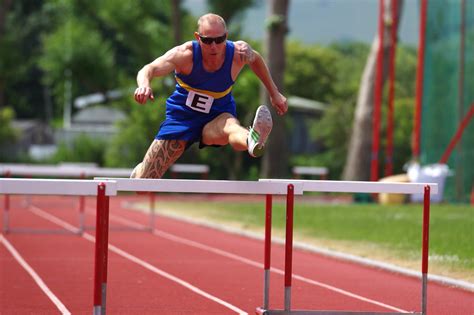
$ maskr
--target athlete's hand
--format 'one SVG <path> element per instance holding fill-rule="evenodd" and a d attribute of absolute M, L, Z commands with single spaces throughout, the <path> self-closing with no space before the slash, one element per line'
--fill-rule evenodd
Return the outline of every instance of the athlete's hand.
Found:
<path fill-rule="evenodd" d="M 280 93 L 278 92 L 271 96 L 270 95 L 270 100 L 278 115 L 282 115 L 286 113 L 288 109 L 287 98 Z"/>
<path fill-rule="evenodd" d="M 141 104 L 145 104 L 148 99 L 150 99 L 153 101 L 154 101 L 154 97 L 152 89 L 149 87 L 139 87 L 135 90 L 134 97 L 137 102 Z"/>

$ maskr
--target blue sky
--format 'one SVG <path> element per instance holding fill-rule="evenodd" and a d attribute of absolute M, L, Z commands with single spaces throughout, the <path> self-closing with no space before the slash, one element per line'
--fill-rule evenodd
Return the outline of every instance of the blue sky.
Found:
<path fill-rule="evenodd" d="M 308 43 L 315 43 L 326 44 L 334 41 L 347 40 L 354 40 L 368 42 L 372 41 L 377 30 L 378 0 L 290 0 L 289 22 L 290 30 L 289 37 Z M 405 0 L 403 10 L 399 38 L 402 43 L 417 45 L 418 39 L 418 0 Z M 243 28 L 244 35 L 256 39 L 263 39 L 265 18 L 268 7 L 265 0 L 258 0 L 259 4 L 245 13 Z M 190 9 L 191 13 L 196 16 L 206 13 L 206 0 L 184 0 L 183 3 L 185 7 Z"/>

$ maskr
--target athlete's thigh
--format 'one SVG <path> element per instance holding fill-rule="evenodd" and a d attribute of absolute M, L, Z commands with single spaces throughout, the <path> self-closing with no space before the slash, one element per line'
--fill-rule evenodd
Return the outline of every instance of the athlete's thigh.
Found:
<path fill-rule="evenodd" d="M 144 158 L 142 166 L 142 173 L 141 178 L 161 178 L 166 171 L 182 154 L 185 150 L 186 146 L 186 141 L 182 140 L 159 140 L 155 139 L 150 146 Z"/>
<path fill-rule="evenodd" d="M 202 140 L 204 144 L 209 145 L 224 145 L 228 144 L 229 133 L 231 133 L 234 126 L 240 126 L 239 122 L 232 114 L 228 113 L 222 113 L 204 126 L 202 134 Z"/>

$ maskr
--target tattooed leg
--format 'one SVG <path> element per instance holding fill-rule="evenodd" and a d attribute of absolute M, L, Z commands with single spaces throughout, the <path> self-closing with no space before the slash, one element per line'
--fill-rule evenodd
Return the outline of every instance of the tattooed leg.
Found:
<path fill-rule="evenodd" d="M 150 146 L 144 158 L 143 162 L 138 165 L 137 166 L 132 174 L 131 178 L 161 178 L 168 168 L 181 156 L 185 149 L 186 141 L 180 140 L 154 140 Z"/>

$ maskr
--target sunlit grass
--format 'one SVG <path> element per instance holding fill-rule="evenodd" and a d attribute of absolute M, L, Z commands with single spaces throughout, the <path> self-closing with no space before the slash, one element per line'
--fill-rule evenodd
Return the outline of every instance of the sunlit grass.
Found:
<path fill-rule="evenodd" d="M 416 266 L 421 258 L 422 220 L 422 206 L 418 204 L 390 205 L 366 204 L 354 204 L 336 205 L 295 203 L 294 224 L 295 240 L 312 241 L 317 245 L 319 241 L 326 240 L 332 245 L 343 244 L 344 249 L 365 255 L 370 257 L 372 249 L 383 252 L 383 257 L 392 257 L 396 260 L 412 261 Z M 474 207 L 467 205 L 445 205 L 433 204 L 431 208 L 430 231 L 430 262 L 450 270 L 470 271 L 474 270 Z M 205 202 L 160 202 L 157 208 L 188 216 L 199 217 L 218 222 L 225 222 L 254 230 L 262 230 L 264 226 L 265 207 L 263 202 Z M 285 227 L 285 204 L 276 202 L 273 206 L 273 228 L 275 234 L 283 236 Z M 363 247 L 366 251 L 359 251 Z"/>

